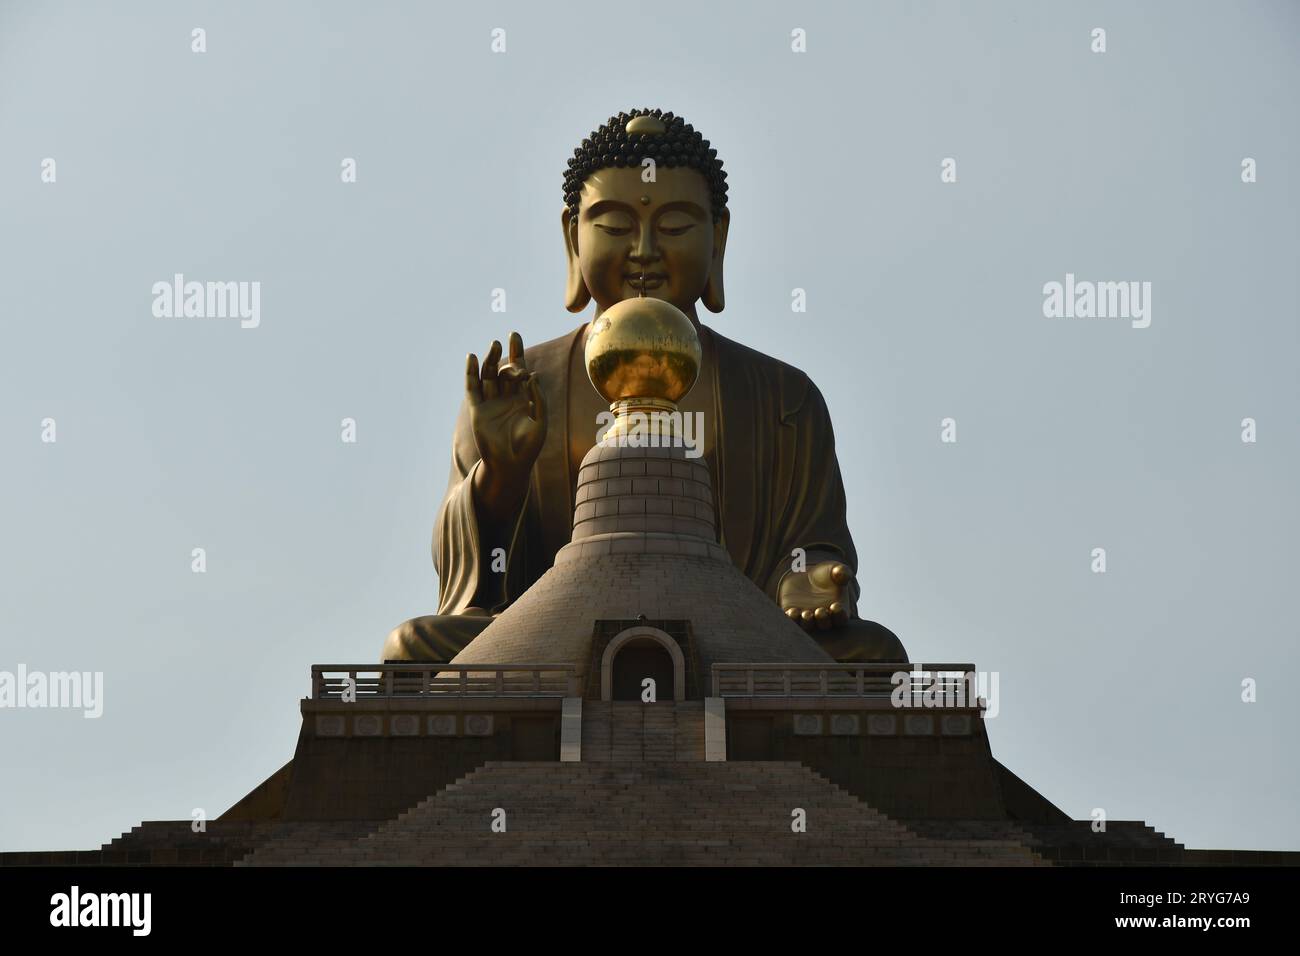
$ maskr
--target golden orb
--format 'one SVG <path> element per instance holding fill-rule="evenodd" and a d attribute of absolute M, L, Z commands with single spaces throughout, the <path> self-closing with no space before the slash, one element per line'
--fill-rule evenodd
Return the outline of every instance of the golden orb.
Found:
<path fill-rule="evenodd" d="M 657 399 L 675 403 L 687 394 L 697 379 L 702 359 L 702 348 L 695 327 L 683 312 L 664 300 L 641 296 L 620 301 L 595 318 L 588 329 L 584 356 L 589 377 L 596 390 L 611 404 L 628 399 Z"/>

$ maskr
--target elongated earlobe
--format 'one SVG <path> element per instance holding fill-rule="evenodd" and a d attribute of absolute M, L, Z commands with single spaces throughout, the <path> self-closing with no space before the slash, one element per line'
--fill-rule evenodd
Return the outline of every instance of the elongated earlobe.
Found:
<path fill-rule="evenodd" d="M 562 223 L 567 261 L 567 273 L 565 293 L 565 308 L 572 313 L 582 312 L 591 300 L 591 295 L 582 276 L 577 247 L 577 223 L 573 221 L 567 205 L 562 212 Z"/>
<path fill-rule="evenodd" d="M 710 312 L 719 313 L 725 308 L 725 297 L 723 275 L 726 241 L 729 228 L 729 211 L 724 210 L 720 218 L 714 225 L 714 249 L 712 263 L 706 285 L 700 300 Z"/>

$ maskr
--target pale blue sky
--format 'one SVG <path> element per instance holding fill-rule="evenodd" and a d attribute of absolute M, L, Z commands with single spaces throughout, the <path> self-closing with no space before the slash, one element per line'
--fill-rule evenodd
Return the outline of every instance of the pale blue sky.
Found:
<path fill-rule="evenodd" d="M 1075 817 L 1141 818 L 1190 846 L 1300 849 L 1290 676 L 1297 671 L 1298 330 L 1300 7 L 1292 3 L 669 3 L 611 4 L 221 3 L 0 3 L 0 445 L 0 670 L 103 670 L 104 717 L 59 711 L 0 711 L 0 850 L 92 848 L 142 820 L 219 813 L 292 756 L 311 664 L 374 660 L 388 628 L 437 603 L 428 539 L 444 486 L 465 353 L 517 328 L 532 343 L 575 327 L 562 305 L 561 172 L 572 147 L 613 112 L 650 104 L 682 114 L 719 148 L 732 186 L 726 312 L 709 320 L 723 333 L 806 369 L 824 392 L 835 423 L 867 614 L 895 629 L 917 660 L 968 661 L 1000 673 L 1000 714 L 989 726 L 995 756 Z M 150 286 L 174 275 L 262 282 L 261 325 L 153 318 Z M 1153 324 L 1043 318 L 1041 287 L 1065 277 L 1153 282 Z M 342 157 L 359 160 L 358 184 L 338 182 Z M 959 443 L 940 444 L 939 421 L 957 418 Z M 339 442 L 340 418 L 358 420 L 358 444 Z M 940 160 L 957 158 L 958 183 L 939 183 Z M 507 54 L 489 53 L 491 28 L 507 29 Z M 208 573 L 190 573 L 191 548 L 207 548 Z M 489 311 L 492 288 L 508 289 L 508 314 Z M 1238 438 L 1244 416 L 1259 420 L 1257 445 Z M 1090 573 L 1092 548 L 1107 548 L 1109 572 Z M 808 30 L 808 53 L 789 52 L 792 28 Z M 1259 182 L 1239 181 L 1244 156 L 1258 159 Z M 1239 701 L 1244 677 L 1259 680 L 1258 703 Z M 808 313 L 790 313 L 792 288 L 807 289 Z M 208 53 L 189 52 L 194 26 L 207 29 Z M 40 443 L 44 417 L 58 420 L 58 444 Z M 1092 54 L 1089 32 L 1105 27 L 1109 52 Z M 56 158 L 58 183 L 40 182 L 42 158 Z"/>

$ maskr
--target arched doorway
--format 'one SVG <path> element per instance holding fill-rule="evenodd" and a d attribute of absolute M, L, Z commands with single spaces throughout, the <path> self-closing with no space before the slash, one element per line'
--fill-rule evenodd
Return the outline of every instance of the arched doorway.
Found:
<path fill-rule="evenodd" d="M 678 643 L 662 630 L 646 626 L 638 626 L 622 631 L 611 640 L 603 655 L 601 666 L 602 700 L 641 701 L 644 678 L 654 678 L 657 702 L 685 700 L 685 660 Z"/>
<path fill-rule="evenodd" d="M 613 661 L 612 686 L 612 699 L 618 701 L 642 700 L 643 680 L 648 677 L 655 681 L 655 695 L 657 700 L 672 700 L 674 685 L 673 663 L 670 655 L 660 642 L 645 637 L 632 640 L 622 647 Z"/>

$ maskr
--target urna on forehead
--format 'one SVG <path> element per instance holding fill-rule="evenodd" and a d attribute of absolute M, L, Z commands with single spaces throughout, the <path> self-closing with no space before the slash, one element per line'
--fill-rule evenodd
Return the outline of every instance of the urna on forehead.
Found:
<path fill-rule="evenodd" d="M 634 109 L 611 117 L 575 149 L 564 176 L 564 196 L 571 215 L 577 216 L 583 185 L 587 179 L 599 170 L 630 168 L 640 170 L 653 166 L 657 174 L 663 170 L 690 169 L 698 171 L 706 181 L 712 218 L 718 220 L 726 209 L 727 194 L 726 173 L 716 151 L 702 135 L 681 117 L 658 109 Z"/>

